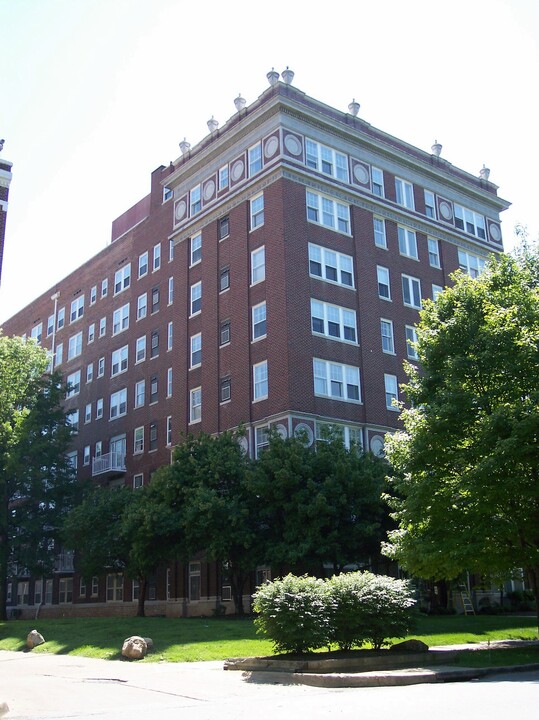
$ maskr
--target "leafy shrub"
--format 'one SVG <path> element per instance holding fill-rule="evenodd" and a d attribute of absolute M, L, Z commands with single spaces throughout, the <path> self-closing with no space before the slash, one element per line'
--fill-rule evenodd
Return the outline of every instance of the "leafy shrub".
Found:
<path fill-rule="evenodd" d="M 328 645 L 329 625 L 329 606 L 331 602 L 329 598 L 327 584 L 322 580 L 312 577 L 304 576 L 298 577 L 290 574 L 282 579 L 278 579 L 260 586 L 253 597 L 253 608 L 257 615 L 255 622 L 258 632 L 264 634 L 272 640 L 276 652 L 292 652 L 300 654 Z"/>

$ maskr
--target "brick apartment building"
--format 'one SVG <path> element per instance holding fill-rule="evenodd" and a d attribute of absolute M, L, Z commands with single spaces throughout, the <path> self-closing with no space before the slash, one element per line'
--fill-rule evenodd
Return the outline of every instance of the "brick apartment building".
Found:
<path fill-rule="evenodd" d="M 2 272 L 3 256 L 7 216 L 9 189 L 12 177 L 11 169 L 12 163 L 0 157 L 0 283 Z M 4 144 L 4 140 L 0 138 L 0 153 L 2 152 Z"/>
<path fill-rule="evenodd" d="M 297 90 L 283 73 L 284 82 L 269 74 L 270 86 L 247 108 L 242 98 L 235 99 L 236 112 L 222 128 L 209 120 L 209 133 L 194 147 L 181 143 L 181 157 L 151 173 L 151 193 L 112 223 L 112 243 L 4 324 L 4 334 L 25 334 L 49 349 L 72 387 L 65 404 L 78 431 L 71 456 L 79 477 L 136 488 L 149 482 L 153 472 L 169 460 L 181 433 L 216 433 L 243 424 L 247 431 L 244 448 L 254 457 L 264 448 L 269 426 L 286 436 L 303 431 L 312 444 L 326 423 L 341 427 L 345 444 L 354 441 L 379 454 L 386 434 L 399 426 L 395 405 L 405 357 L 414 360 L 413 342 L 421 299 L 435 297 L 458 267 L 474 275 L 480 271 L 489 253 L 503 250 L 499 214 L 508 206 L 483 170 L 479 178 L 453 166 L 440 155 L 440 144 L 427 153 L 379 130 L 358 117 L 359 106 L 352 102 L 347 113 L 330 107 Z M 59 556 L 56 575 L 46 581 L 19 577 L 10 582 L 12 606 L 33 611 L 42 602 L 41 613 L 131 612 L 139 588 L 116 574 L 86 582 L 75 574 L 69 554 Z M 151 584 L 148 612 L 198 615 L 230 597 L 219 573 L 198 557 L 184 567 L 174 563 Z"/>

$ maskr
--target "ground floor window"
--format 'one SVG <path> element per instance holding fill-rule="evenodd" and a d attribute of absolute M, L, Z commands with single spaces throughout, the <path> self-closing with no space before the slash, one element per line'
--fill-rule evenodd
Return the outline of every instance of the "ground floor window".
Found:
<path fill-rule="evenodd" d="M 113 574 L 107 574 L 107 592 L 106 596 L 107 602 L 122 601 L 123 599 L 123 575 L 120 573 Z"/>
<path fill-rule="evenodd" d="M 73 577 L 68 577 L 66 578 L 60 578 L 59 583 L 59 603 L 62 604 L 71 603 L 73 599 Z"/>
<path fill-rule="evenodd" d="M 190 562 L 189 565 L 189 601 L 200 601 L 201 579 L 201 567 L 200 562 Z"/>
<path fill-rule="evenodd" d="M 29 584 L 28 580 L 23 582 L 17 582 L 17 605 L 24 605 L 28 604 L 29 596 Z"/>

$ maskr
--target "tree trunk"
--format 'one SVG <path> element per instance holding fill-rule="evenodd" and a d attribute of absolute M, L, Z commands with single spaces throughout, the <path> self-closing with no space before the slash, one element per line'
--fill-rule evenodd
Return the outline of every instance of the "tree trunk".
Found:
<path fill-rule="evenodd" d="M 535 567 L 526 569 L 526 574 L 532 590 L 534 594 L 536 605 L 536 614 L 538 633 L 539 638 L 539 565 L 535 566 Z"/>
<path fill-rule="evenodd" d="M 145 603 L 147 588 L 147 579 L 147 577 L 139 578 L 139 594 L 137 606 L 137 610 L 136 617 L 145 617 Z"/>
<path fill-rule="evenodd" d="M 236 615 L 243 617 L 245 614 L 243 603 L 243 591 L 245 583 L 245 577 L 241 571 L 235 572 L 231 569 L 231 585 L 235 608 Z"/>
<path fill-rule="evenodd" d="M 7 614 L 6 604 L 7 598 L 7 581 L 8 569 L 9 547 L 8 522 L 8 506 L 6 480 L 0 477 L 0 620 L 7 620 Z"/>

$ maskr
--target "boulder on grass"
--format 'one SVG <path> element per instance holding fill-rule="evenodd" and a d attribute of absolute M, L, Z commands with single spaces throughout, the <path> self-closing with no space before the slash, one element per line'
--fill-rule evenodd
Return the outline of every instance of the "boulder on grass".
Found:
<path fill-rule="evenodd" d="M 122 648 L 121 655 L 129 659 L 141 659 L 145 657 L 148 651 L 148 645 L 145 639 L 139 636 L 131 636 L 124 641 Z"/>
<path fill-rule="evenodd" d="M 33 649 L 35 647 L 44 643 L 45 641 L 42 635 L 35 629 L 29 633 L 27 637 L 26 644 L 29 649 Z"/>
<path fill-rule="evenodd" d="M 7 704 L 8 703 L 3 702 L 1 703 L 0 704 L 0 717 L 2 717 L 9 712 L 9 708 Z"/>
<path fill-rule="evenodd" d="M 404 641 L 392 645 L 389 649 L 395 652 L 426 652 L 429 650 L 429 646 L 420 640 L 416 639 L 412 639 Z"/>
<path fill-rule="evenodd" d="M 154 642 L 152 638 L 146 637 L 143 638 L 147 645 L 147 649 L 148 651 L 152 650 L 154 646 Z"/>

